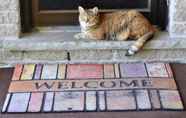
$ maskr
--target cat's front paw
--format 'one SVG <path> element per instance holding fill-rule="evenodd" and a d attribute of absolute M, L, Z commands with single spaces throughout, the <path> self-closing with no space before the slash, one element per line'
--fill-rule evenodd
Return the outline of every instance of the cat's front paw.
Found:
<path fill-rule="evenodd" d="M 125 56 L 131 56 L 135 55 L 135 52 L 130 50 L 131 49 L 127 50 L 127 53 L 126 51 Z"/>
<path fill-rule="evenodd" d="M 79 34 L 75 34 L 74 37 L 76 39 L 82 39 L 83 38 L 82 33 L 77 33 Z"/>

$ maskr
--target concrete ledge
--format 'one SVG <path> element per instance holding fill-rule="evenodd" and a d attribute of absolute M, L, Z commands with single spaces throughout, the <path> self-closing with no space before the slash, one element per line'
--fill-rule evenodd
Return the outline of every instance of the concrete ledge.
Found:
<path fill-rule="evenodd" d="M 110 63 L 133 62 L 154 62 L 158 61 L 165 62 L 169 62 L 186 63 L 186 39 L 170 39 L 170 38 L 167 32 L 158 32 L 154 38 L 145 45 L 144 49 L 134 56 L 130 57 L 125 56 L 126 51 L 133 42 L 134 41 L 99 41 L 87 40 L 83 39 L 79 40 L 74 39 L 73 36 L 77 31 L 69 32 L 73 29 L 65 32 L 38 32 L 26 35 L 20 39 L 16 39 L 10 38 L 3 40 L 1 40 L 0 45 L 0 63 L 6 63 L 10 64 L 21 63 L 71 63 L 69 64 L 78 63 Z"/>
<path fill-rule="evenodd" d="M 126 57 L 125 54 L 126 50 L 83 50 L 67 52 L 40 52 L 12 52 L 7 53 L 12 55 L 10 56 L 6 54 L 5 54 L 4 58 L 1 58 L 1 62 L 0 63 L 14 64 L 19 63 L 27 64 L 28 63 L 51 63 L 49 64 L 58 63 L 66 63 L 70 64 L 79 63 L 108 63 L 137 62 L 169 62 L 186 63 L 186 49 L 182 50 L 146 50 L 142 51 L 136 55 L 131 57 Z M 68 52 L 69 56 L 66 56 Z"/>
<path fill-rule="evenodd" d="M 7 50 L 14 51 L 60 51 L 65 50 L 69 51 L 74 50 L 91 50 L 91 49 L 95 50 L 100 49 L 98 50 L 117 49 L 128 49 L 129 47 L 134 41 L 93 41 L 88 39 L 84 39 L 78 40 L 73 38 L 73 35 L 78 32 L 64 32 L 66 33 L 58 32 L 47 32 L 43 33 L 33 33 L 31 36 L 30 34 L 18 40 L 8 39 L 4 40 L 2 43 L 2 48 Z M 154 38 L 152 39 L 154 40 L 149 41 L 144 48 L 145 49 L 185 49 L 186 47 L 186 39 L 170 39 L 168 32 L 158 32 Z"/>
<path fill-rule="evenodd" d="M 31 51 L 27 52 L 23 52 L 23 60 L 28 61 L 30 61 L 35 60 L 39 62 L 39 60 L 54 61 L 67 60 L 67 55 L 66 51 L 54 51 L 56 52 L 50 51 L 36 51 L 32 52 L 34 51 Z"/>
<path fill-rule="evenodd" d="M 124 50 L 113 50 L 111 51 L 95 51 L 97 52 L 91 51 L 77 51 L 70 53 L 71 55 L 71 61 L 74 62 L 99 62 L 101 63 L 106 62 L 110 63 L 115 62 L 153 62 L 157 61 L 168 62 L 178 62 L 183 63 L 181 62 L 186 62 L 186 50 L 146 50 L 142 51 L 134 56 L 128 57 L 125 56 L 126 51 Z"/>

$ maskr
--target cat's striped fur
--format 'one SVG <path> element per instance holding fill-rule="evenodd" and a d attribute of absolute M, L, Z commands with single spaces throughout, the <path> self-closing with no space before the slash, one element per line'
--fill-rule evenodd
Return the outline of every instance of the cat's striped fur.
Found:
<path fill-rule="evenodd" d="M 99 40 L 119 40 L 123 41 L 129 39 L 137 40 L 136 41 L 129 49 L 126 54 L 128 56 L 133 55 L 141 49 L 147 41 L 148 40 L 153 36 L 156 31 L 156 30 L 146 18 L 139 12 L 135 10 L 131 10 L 119 11 L 112 13 L 105 13 L 103 14 L 99 13 L 98 8 L 96 7 L 92 9 L 85 10 L 84 8 L 80 7 L 79 6 L 79 11 L 80 15 L 79 16 L 79 20 L 81 28 L 81 33 L 75 35 L 75 38 L 85 38 Z"/>

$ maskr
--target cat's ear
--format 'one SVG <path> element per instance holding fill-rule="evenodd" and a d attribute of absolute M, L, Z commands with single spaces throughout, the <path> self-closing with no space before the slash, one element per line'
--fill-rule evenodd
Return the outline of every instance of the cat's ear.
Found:
<path fill-rule="evenodd" d="M 85 13 L 85 9 L 83 7 L 79 6 L 78 8 L 80 13 Z"/>
<path fill-rule="evenodd" d="M 98 14 L 99 9 L 97 8 L 99 7 L 94 7 L 92 10 L 94 14 Z"/>

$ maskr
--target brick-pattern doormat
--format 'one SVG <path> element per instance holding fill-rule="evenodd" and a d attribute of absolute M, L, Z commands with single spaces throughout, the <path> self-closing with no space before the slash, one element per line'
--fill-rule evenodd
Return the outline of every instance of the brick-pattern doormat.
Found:
<path fill-rule="evenodd" d="M 17 65 L 15 69 L 9 89 L 2 111 L 4 113 L 10 113 L 51 112 L 86 112 L 95 111 L 99 112 L 104 111 L 130 111 L 157 110 L 182 110 L 184 109 L 181 98 L 179 93 L 169 64 L 159 63 L 127 63 L 122 64 L 107 64 L 103 65 L 97 64 L 87 64 L 65 65 L 36 65 L 32 64 L 26 65 Z"/>

